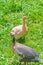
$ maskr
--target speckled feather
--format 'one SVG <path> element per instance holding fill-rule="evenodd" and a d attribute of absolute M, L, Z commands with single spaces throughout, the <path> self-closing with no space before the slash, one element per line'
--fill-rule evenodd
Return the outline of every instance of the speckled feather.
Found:
<path fill-rule="evenodd" d="M 13 46 L 13 48 L 15 51 L 16 53 L 17 51 L 18 57 L 19 55 L 21 59 L 22 57 L 22 61 L 24 58 L 25 62 L 27 58 L 27 60 L 31 59 L 32 60 L 33 59 L 37 61 L 39 61 L 39 57 L 37 53 L 31 48 L 27 46 L 17 43 Z"/>

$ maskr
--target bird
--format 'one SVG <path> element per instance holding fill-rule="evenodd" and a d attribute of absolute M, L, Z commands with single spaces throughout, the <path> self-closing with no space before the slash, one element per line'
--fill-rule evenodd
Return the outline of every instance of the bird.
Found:
<path fill-rule="evenodd" d="M 23 24 L 21 25 L 16 26 L 11 30 L 10 34 L 11 36 L 15 35 L 15 38 L 18 39 L 23 39 L 28 32 L 28 28 L 26 22 L 26 16 L 23 16 Z"/>
<path fill-rule="evenodd" d="M 13 45 L 12 46 L 13 50 L 17 56 L 20 62 L 20 64 L 18 65 L 21 65 L 22 62 L 24 62 L 24 65 L 27 65 L 28 62 L 39 62 L 40 61 L 40 57 L 39 56 L 33 48 L 27 46 L 17 42 L 14 35 L 13 37 L 12 35 L 12 39 Z"/>

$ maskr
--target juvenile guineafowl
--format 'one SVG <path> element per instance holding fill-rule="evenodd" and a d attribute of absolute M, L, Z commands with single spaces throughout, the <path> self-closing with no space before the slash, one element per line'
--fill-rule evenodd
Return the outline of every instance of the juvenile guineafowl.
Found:
<path fill-rule="evenodd" d="M 10 34 L 12 37 L 14 34 L 16 39 L 20 39 L 24 38 L 28 31 L 28 29 L 26 23 L 26 16 L 23 16 L 23 24 L 15 27 L 11 30 Z"/>

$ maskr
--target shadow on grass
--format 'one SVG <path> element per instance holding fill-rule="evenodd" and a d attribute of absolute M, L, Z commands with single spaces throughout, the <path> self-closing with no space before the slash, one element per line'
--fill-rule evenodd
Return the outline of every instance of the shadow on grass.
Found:
<path fill-rule="evenodd" d="M 21 38 L 23 39 L 19 38 L 21 39 L 17 40 L 19 43 L 24 44 L 25 42 L 25 38 Z"/>
<path fill-rule="evenodd" d="M 43 65 L 37 62 L 27 62 L 27 65 Z M 13 61 L 12 65 L 19 65 L 24 65 L 24 62 L 21 62 L 22 63 L 20 64 L 20 62 L 15 62 L 15 64 Z"/>

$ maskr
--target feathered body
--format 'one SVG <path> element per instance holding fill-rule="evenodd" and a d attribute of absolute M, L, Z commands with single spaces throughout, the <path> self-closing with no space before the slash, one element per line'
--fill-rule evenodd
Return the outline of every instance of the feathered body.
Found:
<path fill-rule="evenodd" d="M 39 61 L 40 60 L 38 54 L 31 48 L 22 44 L 18 43 L 15 41 L 13 41 L 13 48 L 15 52 L 16 52 L 19 57 L 20 60 L 23 61 L 27 61 L 25 62 L 30 61 L 30 62 L 33 61 Z M 13 38 L 13 40 L 14 40 L 14 39 Z"/>
<path fill-rule="evenodd" d="M 25 37 L 26 33 L 27 35 L 28 29 L 28 28 L 26 24 L 26 19 L 25 21 L 26 17 L 24 17 L 23 20 L 23 24 L 15 27 L 11 30 L 10 34 L 11 34 L 12 37 L 14 34 L 16 39 L 21 39 L 21 38 Z"/>

